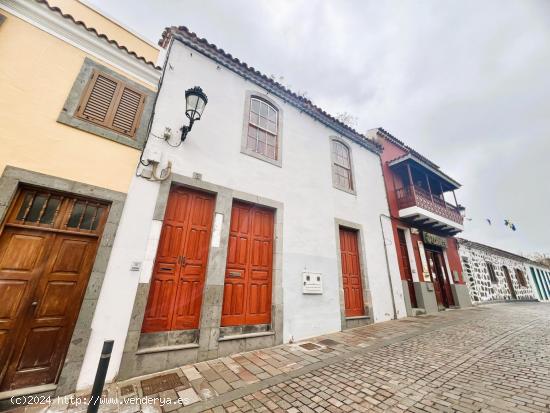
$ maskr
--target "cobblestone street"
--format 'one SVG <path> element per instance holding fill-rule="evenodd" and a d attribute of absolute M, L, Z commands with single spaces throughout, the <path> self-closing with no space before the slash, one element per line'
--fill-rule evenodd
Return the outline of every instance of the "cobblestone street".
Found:
<path fill-rule="evenodd" d="M 119 404 L 104 404 L 100 411 L 135 412 L 139 411 L 226 412 L 420 412 L 550 412 L 550 305 L 538 303 L 515 303 L 482 306 L 464 310 L 447 311 L 436 316 L 423 316 L 378 324 L 320 337 L 303 342 L 250 352 L 188 366 L 162 373 L 163 381 L 152 381 L 150 376 L 112 385 L 106 390 L 106 396 L 119 399 Z M 85 406 L 55 402 L 49 410 L 85 411 Z M 156 404 L 132 404 L 132 397 L 158 397 Z M 163 385 L 172 387 L 159 390 Z"/>

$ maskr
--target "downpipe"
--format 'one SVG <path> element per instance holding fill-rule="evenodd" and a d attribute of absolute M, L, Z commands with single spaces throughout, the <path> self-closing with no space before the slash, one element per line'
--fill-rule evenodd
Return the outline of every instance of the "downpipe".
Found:
<path fill-rule="evenodd" d="M 382 234 L 384 242 L 384 249 L 387 271 L 391 298 L 393 311 L 393 315 L 392 319 L 395 320 L 397 319 L 397 313 L 395 300 L 393 283 L 390 270 L 389 259 L 387 250 L 387 246 L 394 244 L 391 240 L 387 241 L 384 229 L 383 218 L 387 218 L 390 224 L 391 229 L 391 216 L 381 213 L 379 216 Z"/>

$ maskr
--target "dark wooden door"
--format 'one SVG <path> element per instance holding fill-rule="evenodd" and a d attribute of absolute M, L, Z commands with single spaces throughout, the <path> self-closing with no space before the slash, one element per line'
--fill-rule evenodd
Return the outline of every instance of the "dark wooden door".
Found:
<path fill-rule="evenodd" d="M 405 280 L 407 281 L 408 289 L 408 293 L 410 297 L 411 305 L 413 308 L 417 308 L 417 304 L 412 273 L 410 265 L 408 248 L 407 246 L 405 232 L 403 229 L 397 229 L 398 233 L 399 249 L 401 261 L 401 268 L 403 269 Z"/>
<path fill-rule="evenodd" d="M 427 250 L 426 253 L 427 253 L 429 265 L 434 287 L 434 291 L 436 296 L 436 300 L 439 306 L 443 307 L 448 308 L 450 304 L 449 294 L 451 293 L 446 289 L 445 271 L 443 265 L 443 258 L 441 252 L 431 250 Z"/>
<path fill-rule="evenodd" d="M 266 324 L 271 323 L 272 268 L 273 258 L 273 238 L 274 216 L 273 210 L 255 205 L 239 202 L 234 202 L 232 210 L 224 290 L 221 325 L 228 326 L 259 324 Z"/>
<path fill-rule="evenodd" d="M 340 237 L 340 247 L 343 283 L 345 310 L 345 317 L 361 316 L 365 314 L 362 283 L 361 276 L 357 231 L 341 227 L 339 231 Z"/>
<path fill-rule="evenodd" d="M 142 327 L 142 332 L 151 332 L 192 329 L 198 328 L 209 247 L 215 200 L 213 195 L 175 186 L 170 193 L 155 262 L 146 311 Z"/>
<path fill-rule="evenodd" d="M 512 299 L 516 300 L 518 298 L 517 297 L 509 271 L 507 267 L 505 266 L 502 267 L 505 277 Z"/>
<path fill-rule="evenodd" d="M 447 307 L 454 306 L 454 300 L 451 287 L 450 280 L 450 274 L 448 274 L 445 263 L 444 257 L 442 252 L 435 253 L 436 263 L 440 270 L 440 274 L 443 292 L 445 296 L 444 300 L 447 304 Z"/>
<path fill-rule="evenodd" d="M 0 240 L 0 318 L 0 340 L 1 390 L 8 390 L 56 382 L 59 375 L 79 311 L 84 293 L 94 261 L 100 235 L 105 222 L 108 206 L 96 202 L 29 188 L 21 190 L 3 228 Z"/>

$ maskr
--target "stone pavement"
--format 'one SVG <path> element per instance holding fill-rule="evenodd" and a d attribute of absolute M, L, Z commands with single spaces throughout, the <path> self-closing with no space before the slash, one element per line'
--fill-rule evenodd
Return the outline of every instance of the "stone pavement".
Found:
<path fill-rule="evenodd" d="M 239 354 L 110 385 L 105 392 L 105 400 L 99 411 L 125 413 L 146 412 L 321 412 L 550 412 L 550 304 L 534 303 L 509 303 L 482 306 L 381 323 L 314 338 L 303 342 Z M 26 410 L 79 412 L 87 410 L 85 404 L 78 405 L 80 399 L 54 401 L 51 406 L 35 406 Z"/>

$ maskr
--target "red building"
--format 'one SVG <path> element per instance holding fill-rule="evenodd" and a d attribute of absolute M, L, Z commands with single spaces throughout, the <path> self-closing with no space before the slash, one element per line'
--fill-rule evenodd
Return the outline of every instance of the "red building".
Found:
<path fill-rule="evenodd" d="M 463 209 L 456 201 L 455 190 L 459 188 L 460 184 L 440 170 L 438 166 L 383 129 L 379 128 L 368 131 L 370 136 L 383 146 L 382 165 L 398 262 L 403 288 L 403 294 L 408 315 L 436 312 L 445 308 L 470 306 L 471 302 L 462 274 L 462 269 L 456 240 L 454 236 L 463 230 Z"/>

